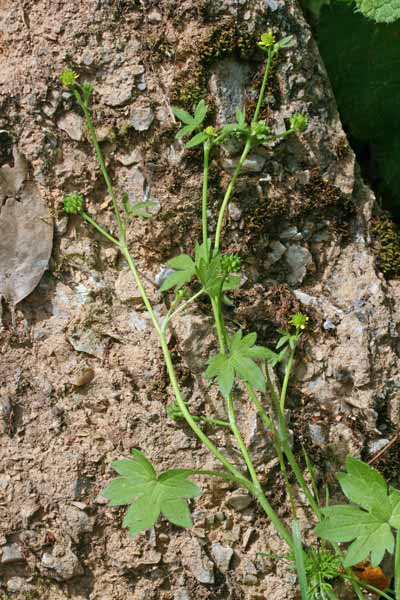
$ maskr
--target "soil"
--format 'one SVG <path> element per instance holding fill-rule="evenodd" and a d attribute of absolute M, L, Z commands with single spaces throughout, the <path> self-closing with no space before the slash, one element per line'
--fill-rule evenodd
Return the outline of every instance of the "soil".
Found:
<path fill-rule="evenodd" d="M 111 462 L 138 447 L 160 470 L 172 467 L 216 468 L 216 464 L 186 425 L 169 420 L 166 409 L 174 401 L 157 339 L 127 267 L 115 249 L 78 218 L 63 215 L 63 195 L 75 190 L 84 194 L 88 212 L 104 226 L 115 232 L 112 209 L 78 106 L 60 84 L 57 76 L 68 67 L 96 86 L 92 104 L 96 130 L 116 188 L 137 202 L 145 197 L 160 204 L 153 220 L 136 220 L 129 230 L 129 243 L 159 315 L 165 314 L 169 300 L 158 291 L 157 280 L 168 259 L 182 251 L 190 252 L 200 230 L 201 157 L 195 152 L 185 154 L 174 138 L 177 126 L 170 106 L 180 80 L 209 81 L 220 59 L 232 58 L 242 64 L 233 40 L 208 54 L 203 65 L 197 49 L 216 37 L 219 26 L 256 39 L 257 32 L 272 27 L 279 34 L 295 34 L 299 50 L 286 54 L 276 67 L 271 103 L 271 123 L 283 128 L 294 111 L 308 113 L 309 131 L 259 153 L 261 169 L 240 179 L 224 237 L 225 250 L 242 252 L 245 277 L 227 312 L 228 322 L 257 332 L 261 343 L 274 344 L 277 330 L 300 308 L 310 317 L 310 327 L 299 354 L 289 400 L 295 450 L 304 445 L 316 462 L 320 482 L 329 479 L 348 453 L 370 459 L 381 441 L 390 439 L 399 425 L 398 282 L 383 279 L 370 246 L 371 212 L 376 199 L 362 181 L 352 151 L 335 152 L 345 138 L 323 65 L 297 3 L 276 2 L 276 11 L 260 1 L 87 0 L 83 1 L 4 0 L 0 8 L 0 168 L 14 168 L 13 146 L 28 162 L 27 178 L 45 201 L 54 230 L 52 258 L 36 289 L 13 309 L 4 305 L 0 335 L 0 558 L 0 598 L 120 600 L 200 600 L 296 600 L 295 576 L 283 556 L 287 550 L 255 502 L 239 509 L 228 500 L 239 493 L 231 483 L 199 479 L 205 493 L 193 503 L 194 529 L 184 531 L 161 520 L 154 529 L 132 539 L 121 527 L 124 509 L 109 508 L 100 493 L 113 476 Z M 179 379 L 192 411 L 222 418 L 224 410 L 215 394 L 208 394 L 200 374 L 215 344 L 205 303 L 176 321 L 170 341 Z M 239 421 L 270 499 L 284 520 L 290 517 L 276 463 L 267 439 L 250 406 L 243 402 L 239 410 Z M 214 158 L 211 170 L 213 213 L 228 175 L 223 156 Z M 228 435 L 210 432 L 215 443 L 242 466 Z M 399 445 L 393 444 L 384 462 L 385 474 L 397 485 L 394 465 Z M 305 508 L 300 521 L 311 541 L 313 522 Z M 255 55 L 246 64 L 256 81 L 261 58 Z M 221 117 L 221 104 L 205 86 L 216 117 Z M 4 558 L 12 546 L 15 558 Z"/>

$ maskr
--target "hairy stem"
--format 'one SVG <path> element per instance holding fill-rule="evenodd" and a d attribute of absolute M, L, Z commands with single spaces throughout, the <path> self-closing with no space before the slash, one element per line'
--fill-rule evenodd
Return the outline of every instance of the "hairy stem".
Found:
<path fill-rule="evenodd" d="M 119 241 L 115 238 L 101 226 L 95 221 L 85 212 L 83 211 L 81 214 L 82 218 L 95 228 L 98 232 L 111 242 L 118 247 L 120 247 L 120 245 Z"/>
<path fill-rule="evenodd" d="M 209 261 L 208 233 L 208 217 L 207 213 L 208 203 L 208 175 L 209 167 L 210 143 L 207 139 L 203 146 L 203 153 L 204 157 L 203 170 L 202 197 L 202 236 L 203 244 L 205 249 L 205 253 L 207 264 Z"/>

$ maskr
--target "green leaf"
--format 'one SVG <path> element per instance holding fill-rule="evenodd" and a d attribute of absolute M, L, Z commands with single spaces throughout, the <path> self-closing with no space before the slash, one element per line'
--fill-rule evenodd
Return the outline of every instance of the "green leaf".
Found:
<path fill-rule="evenodd" d="M 400 18 L 400 0 L 355 0 L 357 6 L 360 12 L 366 17 L 374 20 L 379 23 L 392 23 Z"/>
<path fill-rule="evenodd" d="M 177 107 L 172 107 L 172 110 L 174 114 L 179 120 L 187 125 L 192 125 L 195 123 L 195 119 L 185 110 L 181 108 Z"/>
<path fill-rule="evenodd" d="M 110 501 L 110 506 L 118 506 L 124 504 L 131 504 L 124 518 L 123 527 L 128 528 L 131 535 L 135 535 L 140 532 L 153 527 L 161 513 L 172 523 L 184 527 L 190 527 L 192 523 L 186 499 L 198 497 L 202 492 L 201 488 L 186 478 L 194 472 L 189 469 L 172 469 L 163 473 L 158 476 L 150 462 L 139 451 L 133 450 L 133 460 L 126 459 L 115 461 L 112 465 L 115 470 L 123 476 L 112 481 L 101 494 Z"/>
<path fill-rule="evenodd" d="M 226 398 L 232 390 L 235 375 L 242 380 L 248 383 L 258 390 L 265 392 L 265 379 L 260 367 L 256 364 L 255 359 L 264 358 L 267 353 L 267 349 L 260 346 L 255 346 L 256 338 L 256 333 L 251 333 L 242 338 L 242 333 L 239 329 L 231 339 L 229 345 L 229 354 L 224 354 L 220 353 L 212 357 L 209 361 L 209 365 L 204 376 L 208 379 L 216 378 L 222 393 Z"/>
<path fill-rule="evenodd" d="M 186 136 L 191 135 L 196 128 L 196 125 L 194 124 L 192 125 L 187 125 L 180 129 L 177 133 L 175 137 L 178 139 L 180 139 Z"/>
<path fill-rule="evenodd" d="M 198 104 L 195 110 L 194 119 L 196 123 L 198 127 L 203 121 L 207 113 L 208 109 L 208 107 L 203 98 Z"/>
<path fill-rule="evenodd" d="M 196 273 L 195 263 L 189 255 L 183 254 L 168 261 L 166 265 L 175 270 L 165 280 L 160 289 L 163 292 L 175 287 L 176 292 L 177 291 L 186 284 L 190 282 Z"/>
<path fill-rule="evenodd" d="M 199 132 L 185 144 L 185 148 L 189 149 L 198 145 L 202 143 L 208 139 L 208 135 L 207 134 L 203 132 Z"/>
<path fill-rule="evenodd" d="M 375 512 L 380 515 L 385 520 L 389 519 L 392 512 L 392 507 L 389 500 L 388 491 L 388 487 L 384 479 L 380 473 L 372 467 L 361 461 L 349 456 L 346 461 L 346 465 L 347 473 L 337 473 L 337 478 L 346 497 L 352 502 L 367 510 Z"/>
<path fill-rule="evenodd" d="M 380 473 L 365 463 L 349 456 L 346 461 L 347 473 L 338 473 L 337 478 L 347 498 L 359 506 L 344 505 L 330 506 L 322 509 L 323 519 L 315 529 L 315 533 L 321 537 L 333 543 L 352 541 L 344 561 L 344 566 L 349 567 L 371 556 L 371 562 L 373 566 L 378 565 L 383 559 L 385 552 L 394 553 L 394 539 L 391 527 L 400 527 L 400 492 L 392 488 L 388 489 L 386 482 Z"/>

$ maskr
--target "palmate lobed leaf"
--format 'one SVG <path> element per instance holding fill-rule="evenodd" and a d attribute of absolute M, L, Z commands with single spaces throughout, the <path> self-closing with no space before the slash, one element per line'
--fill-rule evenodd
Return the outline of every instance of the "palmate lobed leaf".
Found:
<path fill-rule="evenodd" d="M 346 461 L 347 473 L 338 473 L 337 477 L 345 495 L 353 502 L 361 506 L 345 505 L 332 506 L 322 509 L 323 519 L 315 529 L 317 535 L 333 543 L 342 542 L 352 542 L 348 549 L 344 563 L 345 568 L 351 566 L 371 556 L 371 562 L 373 566 L 378 565 L 383 559 L 385 552 L 394 553 L 394 538 L 391 527 L 400 528 L 400 491 L 388 487 L 380 473 L 365 463 L 349 456 Z"/>
<path fill-rule="evenodd" d="M 251 333 L 242 338 L 242 331 L 238 330 L 231 339 L 229 353 L 225 354 L 220 353 L 211 358 L 205 376 L 208 379 L 216 378 L 221 391 L 224 396 L 228 396 L 233 387 L 235 374 L 242 380 L 248 383 L 258 390 L 266 392 L 265 379 L 260 367 L 255 362 L 256 359 L 268 359 L 269 353 L 268 349 L 261 346 L 255 346 L 257 336 L 256 333 Z"/>
<path fill-rule="evenodd" d="M 172 523 L 184 527 L 190 527 L 192 523 L 186 499 L 197 497 L 202 493 L 202 489 L 186 478 L 194 472 L 189 469 L 172 469 L 163 473 L 158 476 L 152 465 L 138 450 L 133 450 L 133 459 L 122 459 L 112 463 L 113 468 L 122 476 L 112 481 L 101 494 L 110 501 L 110 506 L 119 506 L 125 504 L 131 504 L 124 518 L 123 527 L 129 528 L 129 532 L 132 536 L 153 526 L 161 514 Z"/>

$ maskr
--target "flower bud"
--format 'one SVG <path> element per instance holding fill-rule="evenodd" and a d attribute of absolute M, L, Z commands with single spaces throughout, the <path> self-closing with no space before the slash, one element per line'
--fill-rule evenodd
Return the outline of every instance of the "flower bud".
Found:
<path fill-rule="evenodd" d="M 83 212 L 84 206 L 84 199 L 82 195 L 76 192 L 74 192 L 65 196 L 64 197 L 64 212 L 68 214 L 79 214 Z"/>

